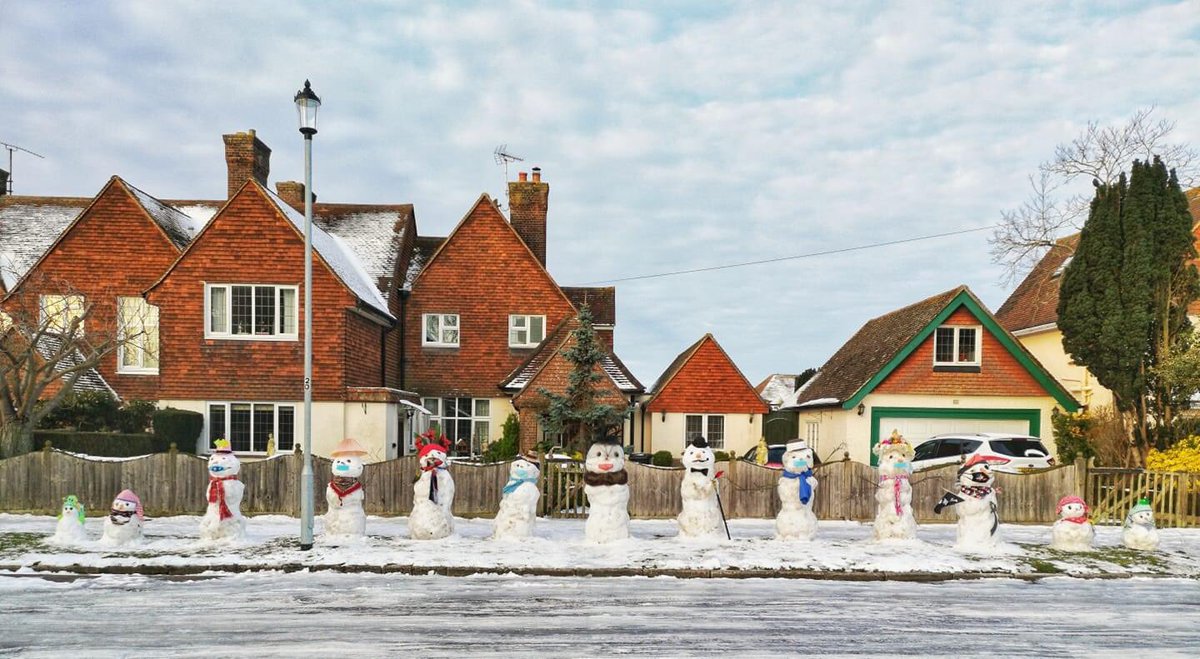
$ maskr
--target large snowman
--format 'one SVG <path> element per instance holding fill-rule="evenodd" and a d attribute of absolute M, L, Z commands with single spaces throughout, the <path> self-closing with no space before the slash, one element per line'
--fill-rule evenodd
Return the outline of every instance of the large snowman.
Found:
<path fill-rule="evenodd" d="M 452 510 L 455 487 L 453 479 L 447 467 L 447 453 L 449 444 L 444 436 L 438 436 L 431 428 L 421 435 L 418 441 L 418 465 L 420 470 L 414 486 L 414 503 L 409 519 L 410 536 L 414 539 L 427 540 L 448 537 L 453 531 L 453 521 Z"/>
<path fill-rule="evenodd" d="M 538 481 L 540 472 L 537 457 L 531 454 L 516 457 L 510 466 L 509 478 L 503 489 L 499 510 L 493 522 L 493 539 L 518 539 L 530 537 L 535 523 L 540 492 Z"/>
<path fill-rule="evenodd" d="M 1051 548 L 1066 551 L 1090 551 L 1094 537 L 1094 528 L 1088 517 L 1089 509 L 1084 500 L 1077 496 L 1065 496 L 1057 503 L 1056 512 L 1059 518 L 1052 527 Z"/>
<path fill-rule="evenodd" d="M 681 484 L 682 509 L 677 518 L 680 538 L 710 538 L 723 537 L 721 512 L 716 487 L 715 455 L 703 437 L 696 436 L 684 450 L 681 461 L 685 471 Z"/>
<path fill-rule="evenodd" d="M 787 443 L 782 459 L 783 470 L 777 485 L 777 492 L 781 502 L 781 508 L 776 518 L 776 537 L 785 540 L 810 540 L 815 536 L 818 521 L 813 511 L 817 482 L 812 469 L 814 458 L 813 452 L 802 439 Z"/>
<path fill-rule="evenodd" d="M 933 507 L 936 515 L 948 507 L 954 507 L 957 515 L 957 548 L 962 549 L 986 549 L 994 547 L 998 540 L 999 518 L 994 476 L 989 462 L 999 462 L 1005 459 L 975 454 L 958 469 L 958 483 L 954 491 L 948 493 Z"/>
<path fill-rule="evenodd" d="M 105 545 L 112 546 L 121 546 L 141 543 L 143 538 L 144 511 L 140 499 L 133 491 L 126 489 L 119 493 L 112 503 L 109 516 L 105 518 L 103 525 L 103 532 L 100 542 Z"/>
<path fill-rule="evenodd" d="M 218 439 L 215 443 L 215 450 L 208 459 L 209 482 L 206 493 L 207 508 L 200 525 L 200 539 L 206 541 L 232 542 L 245 539 L 245 520 L 239 508 L 244 496 L 244 484 L 239 481 L 240 462 L 232 451 L 228 440 Z"/>
<path fill-rule="evenodd" d="M 1148 499 L 1142 498 L 1129 510 L 1124 522 L 1122 536 L 1122 541 L 1125 546 L 1132 549 L 1146 551 L 1153 551 L 1157 549 L 1160 541 L 1159 534 L 1156 528 L 1153 510 Z"/>
<path fill-rule="evenodd" d="M 588 448 L 585 460 L 584 489 L 590 507 L 585 526 L 585 536 L 588 541 L 600 543 L 629 538 L 629 525 L 628 504 L 629 498 L 628 475 L 624 468 L 624 451 L 618 440 L 612 437 L 604 437 L 596 441 Z"/>
<path fill-rule="evenodd" d="M 910 482 L 911 464 L 914 453 L 912 445 L 894 430 L 890 437 L 877 444 L 872 450 L 878 457 L 878 481 L 876 493 L 877 509 L 874 524 L 874 535 L 876 540 L 905 540 L 915 538 L 917 528 L 911 505 L 912 491 Z"/>
<path fill-rule="evenodd" d="M 69 495 L 62 501 L 55 534 L 49 539 L 56 543 L 79 543 L 87 540 L 84 525 L 86 515 L 84 506 L 75 495 Z"/>
<path fill-rule="evenodd" d="M 326 489 L 327 512 L 324 516 L 323 534 L 327 540 L 351 540 L 361 538 L 365 535 L 366 514 L 363 508 L 364 492 L 363 485 L 360 479 L 364 469 L 363 458 L 368 452 L 353 438 L 346 438 L 339 443 L 332 452 L 331 479 Z"/>

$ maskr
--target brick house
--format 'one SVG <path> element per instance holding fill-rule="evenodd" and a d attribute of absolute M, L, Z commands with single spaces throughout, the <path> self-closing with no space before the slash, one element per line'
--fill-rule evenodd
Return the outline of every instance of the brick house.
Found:
<path fill-rule="evenodd" d="M 915 444 L 935 434 L 951 432 L 1011 432 L 1041 437 L 1053 451 L 1050 416 L 1055 407 L 1074 412 L 1080 405 L 1062 385 L 1005 329 L 967 287 L 961 286 L 868 321 L 822 367 L 815 376 L 795 393 L 785 408 L 798 411 L 800 428 L 823 460 L 847 451 L 853 460 L 875 463 L 871 448 L 895 429 Z"/>
<path fill-rule="evenodd" d="M 733 452 L 740 455 L 757 444 L 763 433 L 763 419 L 771 409 L 712 335 L 707 334 L 678 355 L 658 379 L 642 406 L 641 422 L 647 426 L 645 451 L 667 450 L 681 454 L 688 438 L 698 434 L 705 437 L 713 449 Z"/>
<path fill-rule="evenodd" d="M 611 288 L 561 288 L 546 269 L 546 224 L 549 188 L 535 167 L 530 178 L 522 171 L 517 182 L 509 182 L 510 222 L 490 196 L 481 195 L 447 238 L 420 237 L 416 242 L 410 290 L 403 300 L 402 319 L 401 388 L 421 392 L 423 405 L 455 445 L 456 455 L 475 454 L 488 442 L 499 437 L 506 417 L 517 412 L 512 399 L 525 385 L 514 386 L 514 377 L 544 349 L 548 334 L 576 314 L 579 306 L 586 303 L 593 311 L 598 340 L 612 352 L 615 317 L 615 291 Z M 612 363 L 629 395 L 641 393 L 641 386 L 614 357 Z M 536 432 L 533 426 L 523 422 L 522 435 Z"/>

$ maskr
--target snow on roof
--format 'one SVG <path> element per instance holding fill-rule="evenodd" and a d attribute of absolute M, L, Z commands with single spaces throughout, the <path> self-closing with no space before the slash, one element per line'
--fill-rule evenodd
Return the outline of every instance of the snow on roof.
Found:
<path fill-rule="evenodd" d="M 28 271 L 91 200 L 86 198 L 60 198 L 5 196 L 0 198 L 0 253 L 4 254 L 0 262 L 0 276 L 9 290 Z"/>
<path fill-rule="evenodd" d="M 339 238 L 358 258 L 372 283 L 379 289 L 385 301 L 391 285 L 397 261 L 400 257 L 401 249 L 412 212 L 412 205 L 372 206 L 321 204 L 314 208 L 314 223 L 327 232 Z"/>
<path fill-rule="evenodd" d="M 326 231 L 314 222 L 312 237 L 313 248 L 326 262 L 335 273 L 358 297 L 389 319 L 395 319 L 388 310 L 387 303 L 355 253 L 341 240 Z M 300 233 L 304 232 L 305 218 L 276 194 L 263 186 L 263 190 L 287 219 L 292 222 Z"/>
<path fill-rule="evenodd" d="M 777 408 L 784 403 L 785 400 L 794 393 L 796 376 L 792 374 L 773 374 L 760 384 L 759 393 L 773 408 Z"/>
<path fill-rule="evenodd" d="M 95 368 L 89 368 L 81 373 L 75 382 L 73 389 L 77 391 L 97 391 L 111 393 L 118 401 L 120 397 Z M 38 340 L 37 349 L 44 359 L 50 359 L 64 350 L 63 339 L 57 335 L 49 334 L 44 334 Z M 72 349 L 70 353 L 56 363 L 56 370 L 61 370 L 78 365 L 84 361 L 83 356 L 76 350 Z"/>
<path fill-rule="evenodd" d="M 194 238 L 207 224 L 219 209 L 223 202 L 204 202 L 191 201 L 187 202 L 169 202 L 187 218 L 185 229 L 188 233 L 190 238 Z"/>
<path fill-rule="evenodd" d="M 173 207 L 164 203 L 126 182 L 122 181 L 127 188 L 151 217 L 164 231 L 172 242 L 180 249 L 185 248 L 195 234 L 189 231 L 193 221 L 189 216 Z"/>
<path fill-rule="evenodd" d="M 811 407 L 833 405 L 841 402 L 835 398 L 821 398 L 807 401 L 793 406 L 798 408 L 807 407 Z"/>

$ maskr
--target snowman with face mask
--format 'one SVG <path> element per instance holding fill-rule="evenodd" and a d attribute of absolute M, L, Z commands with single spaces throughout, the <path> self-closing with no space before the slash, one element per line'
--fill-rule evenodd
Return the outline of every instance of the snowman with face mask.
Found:
<path fill-rule="evenodd" d="M 685 471 L 681 484 L 682 509 L 677 518 L 680 538 L 712 538 L 723 537 L 721 513 L 716 491 L 715 455 L 703 437 L 695 436 L 684 450 L 681 461 Z"/>
<path fill-rule="evenodd" d="M 324 536 L 331 541 L 361 539 L 365 534 L 366 515 L 363 506 L 365 492 L 360 478 L 364 469 L 363 458 L 368 452 L 353 438 L 346 438 L 339 443 L 332 452 L 331 479 L 326 489 L 327 512 L 324 516 Z"/>
<path fill-rule="evenodd" d="M 84 506 L 75 495 L 68 495 L 62 502 L 55 533 L 49 540 L 54 543 L 62 543 L 66 544 L 83 542 L 87 540 L 84 524 L 86 517 Z"/>
<path fill-rule="evenodd" d="M 802 439 L 787 443 L 782 459 L 783 470 L 777 486 L 777 492 L 781 502 L 781 508 L 776 519 L 776 538 L 784 540 L 810 540 L 815 536 L 818 521 L 813 509 L 817 484 L 812 468 L 814 460 L 813 452 Z"/>
<path fill-rule="evenodd" d="M 1006 462 L 1005 458 L 975 454 L 958 469 L 959 483 L 954 491 L 946 493 L 933 509 L 939 515 L 944 508 L 953 507 L 957 514 L 957 548 L 966 550 L 994 548 L 998 540 L 999 518 L 994 475 L 990 464 Z"/>
<path fill-rule="evenodd" d="M 240 507 L 244 494 L 244 484 L 239 481 L 240 462 L 232 451 L 228 440 L 218 439 L 215 443 L 215 450 L 208 460 L 209 483 L 206 492 L 207 508 L 200 525 L 200 539 L 204 541 L 217 542 L 232 542 L 245 539 L 245 518 L 241 515 Z"/>
<path fill-rule="evenodd" d="M 495 518 L 493 528 L 493 539 L 517 539 L 530 537 L 534 526 L 540 493 L 538 479 L 540 472 L 536 455 L 526 454 L 515 459 L 510 466 L 509 478 L 502 491 L 502 497 L 499 510 Z"/>
<path fill-rule="evenodd" d="M 1142 497 L 1129 511 L 1124 522 L 1122 537 L 1123 544 L 1130 549 L 1145 551 L 1154 551 L 1158 548 L 1160 541 L 1159 534 L 1156 528 L 1153 510 L 1148 499 Z"/>
<path fill-rule="evenodd" d="M 585 460 L 584 489 L 589 505 L 588 517 L 585 526 L 585 537 L 589 542 L 603 543 L 629 538 L 629 523 L 628 506 L 629 496 L 628 475 L 624 468 L 624 451 L 618 440 L 612 437 L 601 437 L 588 448 Z"/>
<path fill-rule="evenodd" d="M 133 491 L 126 489 L 117 495 L 112 504 L 109 516 L 104 520 L 101 544 L 109 546 L 120 546 L 141 543 L 143 538 L 144 511 L 140 499 Z"/>
<path fill-rule="evenodd" d="M 894 430 L 889 438 L 882 441 L 872 449 L 878 457 L 878 480 L 876 492 L 877 509 L 874 524 L 874 534 L 876 541 L 915 539 L 917 527 L 911 506 L 912 490 L 910 480 L 912 459 L 915 453 L 912 445 Z"/>
<path fill-rule="evenodd" d="M 413 539 L 430 540 L 445 538 L 453 532 L 454 526 L 452 511 L 455 488 L 454 480 L 447 467 L 449 443 L 445 436 L 437 433 L 431 428 L 418 438 L 418 465 L 420 470 L 413 488 L 414 502 L 409 518 L 410 535 Z"/>

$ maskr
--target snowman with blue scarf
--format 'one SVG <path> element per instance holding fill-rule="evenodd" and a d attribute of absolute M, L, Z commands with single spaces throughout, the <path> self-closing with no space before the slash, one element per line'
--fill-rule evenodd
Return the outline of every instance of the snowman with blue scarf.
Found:
<path fill-rule="evenodd" d="M 538 482 L 540 472 L 536 455 L 528 454 L 518 457 L 510 464 L 509 478 L 503 489 L 500 507 L 493 524 L 493 539 L 518 539 L 530 537 L 534 526 L 540 493 Z"/>
<path fill-rule="evenodd" d="M 818 521 L 813 509 L 818 481 L 813 474 L 814 453 L 802 439 L 787 443 L 782 459 L 783 470 L 777 486 L 777 492 L 781 502 L 781 508 L 776 519 L 776 538 L 783 540 L 812 540 L 816 533 Z"/>

